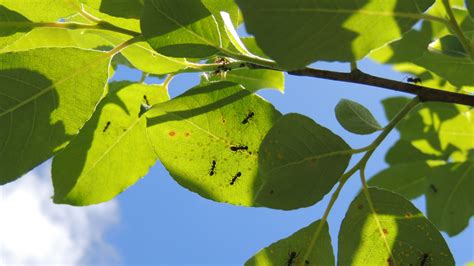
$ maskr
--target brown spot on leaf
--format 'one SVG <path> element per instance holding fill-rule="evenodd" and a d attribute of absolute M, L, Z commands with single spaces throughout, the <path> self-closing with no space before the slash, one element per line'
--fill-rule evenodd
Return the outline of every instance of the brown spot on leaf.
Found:
<path fill-rule="evenodd" d="M 188 137 L 192 134 L 188 132 L 185 132 L 184 136 L 185 134 L 185 137 Z"/>
<path fill-rule="evenodd" d="M 388 235 L 389 232 L 388 231 L 386 228 L 383 228 L 382 230 L 385 235 Z"/>
<path fill-rule="evenodd" d="M 364 204 L 358 204 L 357 207 L 359 210 L 362 210 L 364 206 L 362 205 Z"/>
<path fill-rule="evenodd" d="M 176 134 L 176 132 L 174 131 L 170 131 L 168 134 L 169 136 L 174 137 Z"/>

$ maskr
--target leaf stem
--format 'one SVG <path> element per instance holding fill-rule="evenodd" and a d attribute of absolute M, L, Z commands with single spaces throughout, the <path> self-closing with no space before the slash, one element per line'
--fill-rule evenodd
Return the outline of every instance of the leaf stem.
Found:
<path fill-rule="evenodd" d="M 36 27 L 60 28 L 72 30 L 82 29 L 93 30 L 106 30 L 124 34 L 132 36 L 140 36 L 141 33 L 122 28 L 116 26 L 104 21 L 101 21 L 96 24 L 89 24 L 70 22 L 43 22 L 25 23 L 25 26 Z M 18 24 L 20 23 L 15 23 Z"/>
<path fill-rule="evenodd" d="M 111 50 L 106 53 L 110 56 L 112 56 L 118 53 L 127 47 L 133 44 L 138 42 L 143 41 L 143 36 L 141 35 L 137 36 L 136 36 L 118 45 Z"/>
<path fill-rule="evenodd" d="M 470 55 L 471 59 L 474 59 L 474 52 L 473 47 L 472 49 L 470 43 L 468 40 L 465 36 L 458 23 L 454 15 L 453 11 L 449 2 L 449 0 L 442 0 L 442 2 L 449 18 L 449 25 L 447 25 L 451 28 L 458 38 L 466 52 Z"/>
<path fill-rule="evenodd" d="M 420 103 L 419 97 L 415 97 L 406 105 L 403 108 L 389 123 L 383 130 L 381 134 L 368 146 L 362 149 L 367 149 L 367 151 L 361 159 L 348 171 L 340 177 L 339 184 L 335 191 L 332 195 L 318 226 L 312 237 L 304 255 L 302 261 L 301 265 L 308 259 L 315 244 L 325 223 L 334 204 L 338 197 L 340 192 L 347 181 L 352 175 L 358 171 L 361 171 L 361 176 L 364 176 L 365 181 L 365 177 L 363 171 L 365 171 L 365 168 L 368 161 L 377 148 L 400 121 L 415 107 Z"/>
<path fill-rule="evenodd" d="M 166 88 L 168 88 L 169 85 L 175 76 L 176 75 L 170 74 L 168 75 L 167 75 L 164 81 L 161 85 L 165 87 Z"/>
<path fill-rule="evenodd" d="M 142 74 L 140 78 L 139 83 L 144 83 L 149 74 L 145 72 L 142 72 Z"/>

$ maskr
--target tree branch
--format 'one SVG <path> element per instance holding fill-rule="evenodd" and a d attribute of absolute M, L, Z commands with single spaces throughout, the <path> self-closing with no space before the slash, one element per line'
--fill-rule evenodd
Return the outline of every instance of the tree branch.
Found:
<path fill-rule="evenodd" d="M 346 82 L 368 85 L 411 94 L 417 95 L 422 102 L 440 102 L 460 104 L 470 106 L 474 106 L 474 95 L 470 95 L 446 91 L 426 87 L 414 84 L 396 81 L 378 77 L 367 74 L 357 69 L 356 69 L 349 73 L 338 72 L 308 68 L 298 70 L 288 71 L 288 74 L 298 76 L 302 76 L 313 77 Z M 247 63 L 246 66 L 250 68 L 259 69 L 268 69 L 279 70 L 258 65 Z"/>
<path fill-rule="evenodd" d="M 327 79 L 361 84 L 379 87 L 396 91 L 417 95 L 422 102 L 434 101 L 441 102 L 461 104 L 470 106 L 474 106 L 474 96 L 435 89 L 413 84 L 391 80 L 370 75 L 356 69 L 350 73 L 335 72 L 310 68 L 306 68 L 300 70 L 290 71 L 287 73 L 291 75 L 315 77 Z"/>

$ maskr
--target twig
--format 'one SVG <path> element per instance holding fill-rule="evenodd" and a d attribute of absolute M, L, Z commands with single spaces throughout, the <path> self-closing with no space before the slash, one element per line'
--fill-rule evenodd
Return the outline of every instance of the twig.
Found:
<path fill-rule="evenodd" d="M 474 95 L 470 95 L 452 92 L 430 88 L 414 84 L 397 81 L 374 76 L 368 74 L 356 69 L 348 73 L 324 70 L 316 69 L 307 67 L 307 68 L 286 72 L 290 75 L 312 77 L 319 78 L 354 83 L 368 85 L 411 94 L 418 96 L 421 102 L 440 102 L 460 104 L 470 106 L 474 106 Z M 282 71 L 282 70 L 250 63 L 247 63 L 246 66 L 255 69 L 269 69 Z"/>

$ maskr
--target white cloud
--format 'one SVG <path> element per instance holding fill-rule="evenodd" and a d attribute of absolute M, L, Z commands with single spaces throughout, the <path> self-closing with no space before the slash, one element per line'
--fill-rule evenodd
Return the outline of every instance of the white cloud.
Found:
<path fill-rule="evenodd" d="M 38 169 L 28 174 L 15 182 L 0 187 L 0 265 L 52 265 L 109 264 L 118 262 L 118 256 L 114 249 L 104 238 L 105 232 L 119 220 L 119 212 L 118 203 L 114 201 L 90 207 L 75 207 L 53 204 L 51 198 L 53 193 L 49 171 L 50 164 L 45 164 Z"/>

